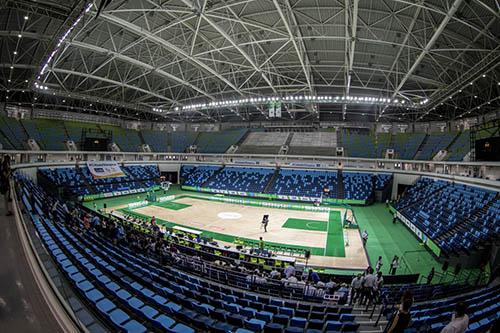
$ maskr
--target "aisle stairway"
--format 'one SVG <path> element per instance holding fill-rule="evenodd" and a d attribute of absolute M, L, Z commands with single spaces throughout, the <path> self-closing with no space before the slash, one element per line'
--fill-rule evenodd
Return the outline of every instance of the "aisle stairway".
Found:
<path fill-rule="evenodd" d="M 344 185 L 344 179 L 342 170 L 338 170 L 337 175 L 337 199 L 343 199 L 345 198 Z"/>
<path fill-rule="evenodd" d="M 272 187 L 274 183 L 280 172 L 280 168 L 278 165 L 275 170 L 273 174 L 265 188 L 264 187 L 263 193 L 269 193 L 269 191 Z"/>

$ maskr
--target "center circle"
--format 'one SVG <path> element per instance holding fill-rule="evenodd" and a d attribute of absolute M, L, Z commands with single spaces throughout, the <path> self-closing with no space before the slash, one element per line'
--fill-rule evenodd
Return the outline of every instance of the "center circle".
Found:
<path fill-rule="evenodd" d="M 222 219 L 232 220 L 239 219 L 243 216 L 239 213 L 233 212 L 221 212 L 220 214 L 219 212 L 217 216 Z"/>

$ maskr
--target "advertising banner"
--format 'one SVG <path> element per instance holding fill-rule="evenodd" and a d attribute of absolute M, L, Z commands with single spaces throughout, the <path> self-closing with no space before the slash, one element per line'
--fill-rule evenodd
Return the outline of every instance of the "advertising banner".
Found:
<path fill-rule="evenodd" d="M 417 237 L 419 239 L 437 256 L 439 257 L 441 252 L 441 251 L 437 244 L 435 243 L 430 239 L 408 219 L 398 211 L 394 211 L 396 212 L 396 217 L 408 227 Z"/>
<path fill-rule="evenodd" d="M 125 177 L 125 173 L 121 169 L 116 161 L 88 161 L 86 163 L 89 170 L 93 177 L 93 178 L 98 179 L 108 178 Z"/>

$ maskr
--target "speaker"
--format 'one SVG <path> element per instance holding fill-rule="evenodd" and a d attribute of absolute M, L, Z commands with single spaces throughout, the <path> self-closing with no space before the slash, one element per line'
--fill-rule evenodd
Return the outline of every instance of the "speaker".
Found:
<path fill-rule="evenodd" d="M 457 263 L 455 267 L 454 274 L 454 275 L 458 275 L 460 273 L 461 269 L 461 263 Z"/>
<path fill-rule="evenodd" d="M 305 258 L 308 259 L 310 258 L 311 254 L 310 250 L 305 250 Z"/>
<path fill-rule="evenodd" d="M 443 264 L 442 269 L 444 272 L 447 271 L 447 270 L 449 266 L 449 261 L 445 261 Z"/>
<path fill-rule="evenodd" d="M 107 209 L 107 205 L 105 202 L 103 205 L 104 210 L 105 209 Z"/>

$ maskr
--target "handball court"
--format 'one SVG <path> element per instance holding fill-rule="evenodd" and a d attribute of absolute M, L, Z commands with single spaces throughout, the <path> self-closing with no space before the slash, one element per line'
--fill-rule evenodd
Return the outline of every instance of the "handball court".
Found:
<path fill-rule="evenodd" d="M 169 225 L 179 225 L 204 231 L 204 235 L 226 243 L 232 243 L 235 237 L 245 239 L 258 240 L 260 236 L 269 244 L 293 246 L 311 250 L 310 265 L 348 269 L 365 269 L 368 265 L 368 260 L 362 245 L 360 234 L 357 229 L 343 229 L 341 216 L 345 213 L 344 209 L 336 209 L 331 212 L 319 212 L 252 206 L 208 200 L 191 196 L 178 198 L 174 201 L 154 204 L 139 208 L 133 209 L 133 212 L 150 217 L 155 216 L 160 223 L 165 222 Z M 261 223 L 264 214 L 269 214 L 269 223 L 265 233 Z M 349 246 L 344 246 L 347 240 Z"/>

